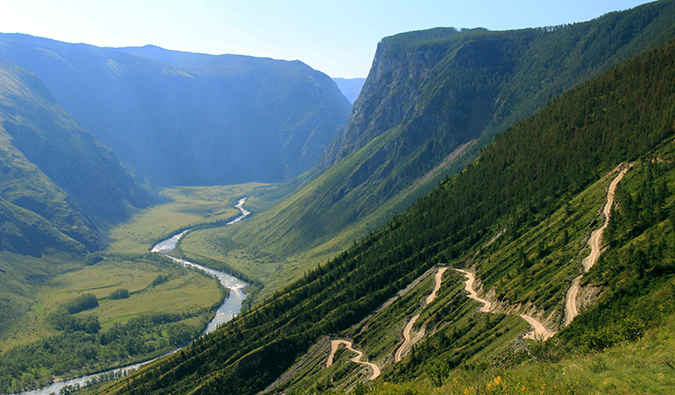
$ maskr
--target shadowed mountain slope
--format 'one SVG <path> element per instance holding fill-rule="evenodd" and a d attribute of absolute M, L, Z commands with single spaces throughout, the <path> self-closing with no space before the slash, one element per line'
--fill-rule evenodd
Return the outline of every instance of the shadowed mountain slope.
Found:
<path fill-rule="evenodd" d="M 95 220 L 100 225 L 124 220 L 136 208 L 141 208 L 150 204 L 150 199 L 121 165 L 110 150 L 102 145 L 56 102 L 44 84 L 36 76 L 17 66 L 0 59 L 0 136 L 2 156 L 2 167 L 0 197 L 2 201 L 3 220 L 2 249 L 38 257 L 45 249 L 70 250 L 82 253 L 97 250 L 103 245 Z"/>
<path fill-rule="evenodd" d="M 119 158 L 152 181 L 164 185 L 210 185 L 254 181 L 277 182 L 304 172 L 316 163 L 324 149 L 344 124 L 351 106 L 330 78 L 302 63 L 234 55 L 217 56 L 169 51 L 156 47 L 113 49 L 80 44 L 70 44 L 25 35 L 1 34 L 0 39 L 0 55 L 32 72 L 42 79 L 60 104 L 81 122 L 84 127 L 116 152 Z"/>

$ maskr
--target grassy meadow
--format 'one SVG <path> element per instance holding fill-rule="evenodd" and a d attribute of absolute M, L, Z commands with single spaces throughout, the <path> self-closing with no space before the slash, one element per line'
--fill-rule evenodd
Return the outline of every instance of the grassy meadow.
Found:
<path fill-rule="evenodd" d="M 250 196 L 245 206 L 250 212 L 256 205 L 257 199 L 254 192 L 265 188 L 266 184 L 251 183 L 248 184 L 206 187 L 175 187 L 163 189 L 160 194 L 167 198 L 167 202 L 139 212 L 130 220 L 111 229 L 108 235 L 112 241 L 107 250 L 111 252 L 138 253 L 146 253 L 155 243 L 173 235 L 177 230 L 193 226 L 228 220 L 239 215 L 239 210 L 234 207 L 238 199 L 245 196 Z"/>
<path fill-rule="evenodd" d="M 113 257 L 108 257 L 95 265 L 60 274 L 46 281 L 34 294 L 32 306 L 14 326 L 16 330 L 0 344 L 0 350 L 4 351 L 18 345 L 30 343 L 39 339 L 55 335 L 60 332 L 47 323 L 47 316 L 57 308 L 81 294 L 93 293 L 99 301 L 99 307 L 78 313 L 80 316 L 93 314 L 99 317 L 102 333 L 115 323 L 123 323 L 131 318 L 150 313 L 176 313 L 209 308 L 221 298 L 222 293 L 217 282 L 198 273 L 164 263 L 141 259 L 125 259 Z M 130 292 L 130 298 L 114 300 L 109 299 L 110 293 L 122 287 Z M 159 275 L 166 276 L 167 282 L 154 286 L 150 285 Z"/>
<path fill-rule="evenodd" d="M 168 188 L 161 192 L 167 202 L 138 212 L 128 221 L 107 231 L 110 242 L 108 249 L 88 257 L 57 252 L 37 258 L 4 252 L 0 253 L 0 369 L 0 392 L 34 387 L 48 382 L 54 376 L 67 377 L 105 369 L 157 356 L 183 344 L 201 333 L 226 294 L 217 280 L 176 265 L 148 251 L 155 243 L 187 227 L 222 224 L 241 214 L 234 206 L 241 197 L 249 197 L 245 206 L 249 211 L 256 211 L 262 203 L 259 197 L 267 187 L 261 183 L 229 186 Z M 73 327 L 55 325 L 54 315 L 75 298 L 86 294 L 94 294 L 99 306 L 65 316 Z M 82 332 L 81 323 L 93 321 L 101 327 L 94 332 Z M 52 347 L 55 351 L 42 356 L 40 348 Z M 126 297 L 116 298 L 110 294 L 122 289 Z M 66 351 L 55 359 L 54 355 Z"/>

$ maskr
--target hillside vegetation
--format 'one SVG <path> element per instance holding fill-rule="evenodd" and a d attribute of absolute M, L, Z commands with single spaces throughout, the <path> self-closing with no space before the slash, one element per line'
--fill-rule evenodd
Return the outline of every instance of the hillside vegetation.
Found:
<path fill-rule="evenodd" d="M 483 293 L 496 303 L 525 308 L 548 320 L 547 325 L 561 327 L 562 317 L 556 313 L 568 282 L 581 271 L 581 259 L 586 255 L 584 238 L 604 218 L 596 218 L 607 196 L 603 191 L 620 163 L 634 165 L 621 182 L 605 240 L 607 247 L 600 261 L 581 281 L 590 298 L 583 312 L 548 342 L 524 349 L 519 336 L 528 325 L 506 310 L 499 314 L 477 312 L 478 304 L 460 294 L 462 276 L 451 270 L 444 275 L 450 286 L 439 291 L 438 299 L 419 317 L 433 331 L 403 361 L 386 366 L 374 384 L 376 391 L 387 394 L 389 382 L 399 382 L 392 391 L 443 388 L 454 391 L 473 391 L 473 383 L 508 393 L 554 383 L 560 393 L 585 392 L 584 381 L 556 380 L 555 365 L 526 365 L 537 360 L 558 363 L 561 357 L 590 355 L 589 369 L 601 373 L 619 366 L 592 356 L 609 349 L 608 358 L 621 350 L 645 349 L 636 343 L 649 335 L 651 346 L 672 344 L 653 332 L 672 320 L 675 309 L 673 214 L 675 210 L 675 90 L 675 41 L 626 62 L 552 100 L 548 105 L 498 136 L 467 169 L 443 182 L 386 225 L 215 332 L 174 355 L 101 389 L 100 393 L 219 393 L 225 388 L 240 395 L 261 392 L 326 335 L 340 336 L 377 310 L 384 302 L 436 265 L 472 268 L 483 283 Z M 367 345 L 366 358 L 386 357 L 387 351 L 378 345 L 377 336 L 391 340 L 385 328 L 377 319 L 351 336 Z M 390 306 L 392 314 L 414 314 L 417 308 L 404 298 Z M 338 381 L 311 381 L 299 390 L 331 391 Z M 511 376 L 505 377 L 509 368 L 524 365 Z M 357 384 L 353 391 L 365 393 L 369 389 Z M 636 385 L 652 376 L 634 377 Z M 541 371 L 553 372 L 545 376 L 534 376 Z M 324 368 L 320 364 L 309 375 Z M 358 363 L 352 369 L 365 369 Z"/>
<path fill-rule="evenodd" d="M 444 28 L 400 34 L 385 38 L 379 43 L 371 71 L 345 127 L 329 146 L 319 164 L 296 192 L 236 229 L 217 229 L 192 234 L 185 241 L 185 249 L 232 265 L 267 284 L 261 295 L 268 296 L 316 265 L 327 260 L 404 210 L 446 176 L 464 169 L 494 136 L 539 109 L 547 102 L 568 89 L 646 49 L 661 45 L 675 34 L 675 1 L 659 1 L 627 11 L 610 13 L 591 21 L 562 26 L 511 31 L 463 30 Z M 238 246 L 223 251 L 221 245 Z"/>

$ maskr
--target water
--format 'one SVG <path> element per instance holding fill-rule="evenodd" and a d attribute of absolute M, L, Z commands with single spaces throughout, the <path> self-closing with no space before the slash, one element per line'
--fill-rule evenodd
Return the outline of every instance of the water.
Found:
<path fill-rule="evenodd" d="M 196 268 L 214 277 L 218 278 L 222 285 L 230 290 L 230 295 L 218 309 L 215 316 L 205 329 L 204 334 L 207 334 L 218 328 L 221 325 L 229 321 L 240 311 L 242 302 L 246 296 L 242 290 L 248 284 L 228 274 L 217 271 L 185 260 L 167 256 L 176 263 L 182 266 Z"/>
<path fill-rule="evenodd" d="M 214 317 L 205 330 L 203 335 L 213 332 L 221 325 L 231 320 L 240 311 L 242 302 L 246 296 L 242 290 L 248 284 L 230 275 L 195 263 L 165 255 L 175 249 L 178 241 L 190 230 L 186 230 L 155 245 L 151 251 L 157 253 L 163 254 L 179 265 L 197 269 L 206 273 L 213 277 L 218 278 L 221 284 L 230 290 L 230 294 L 217 311 Z M 98 381 L 100 377 L 108 377 L 114 374 L 122 377 L 155 359 L 104 372 L 55 383 L 49 386 L 36 390 L 19 393 L 23 395 L 43 395 L 58 394 L 66 387 L 83 387 L 92 382 Z M 246 198 L 241 198 L 235 207 L 240 210 L 241 214 L 226 225 L 237 223 L 251 213 L 243 208 Z"/>

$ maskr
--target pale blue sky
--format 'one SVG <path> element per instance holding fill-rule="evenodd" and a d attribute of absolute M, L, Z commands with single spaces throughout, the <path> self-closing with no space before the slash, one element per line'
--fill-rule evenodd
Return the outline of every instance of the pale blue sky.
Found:
<path fill-rule="evenodd" d="M 0 0 L 0 32 L 18 32 L 69 42 L 80 42 L 101 46 L 138 46 L 153 44 L 169 49 L 216 54 L 231 53 L 291 60 L 298 59 L 333 77 L 366 77 L 378 42 L 383 37 L 402 32 L 442 26 L 461 28 L 485 27 L 491 30 L 502 30 L 555 25 L 589 20 L 611 11 L 628 9 L 648 2 L 643 0 L 470 0 L 413 0 L 409 1 L 329 0 L 293 0 L 281 1 L 247 0 Z"/>

